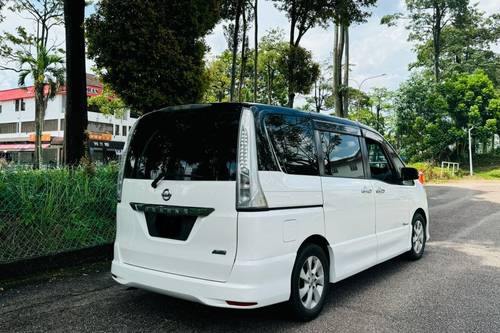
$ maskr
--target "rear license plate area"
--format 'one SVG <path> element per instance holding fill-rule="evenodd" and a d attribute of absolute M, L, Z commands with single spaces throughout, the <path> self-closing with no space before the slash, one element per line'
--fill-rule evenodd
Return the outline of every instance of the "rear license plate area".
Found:
<path fill-rule="evenodd" d="M 188 238 L 198 216 L 175 215 L 153 212 L 145 212 L 146 219 L 149 235 L 153 237 L 163 238 L 184 241 Z"/>

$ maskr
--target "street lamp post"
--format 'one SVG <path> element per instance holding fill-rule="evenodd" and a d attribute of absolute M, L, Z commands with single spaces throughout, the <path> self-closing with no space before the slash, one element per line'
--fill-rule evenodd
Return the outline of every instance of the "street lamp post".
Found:
<path fill-rule="evenodd" d="M 382 77 L 388 75 L 385 73 L 383 73 L 381 74 L 369 77 L 366 78 L 362 80 L 358 86 L 358 90 L 362 91 L 361 90 L 361 88 L 364 82 L 368 81 L 368 80 L 377 78 Z"/>
<path fill-rule="evenodd" d="M 474 126 L 472 126 L 472 127 L 468 129 L 468 134 L 469 152 L 469 160 L 470 174 L 472 177 L 473 173 L 473 166 L 472 157 L 472 153 L 471 132 L 473 128 L 474 130 Z"/>

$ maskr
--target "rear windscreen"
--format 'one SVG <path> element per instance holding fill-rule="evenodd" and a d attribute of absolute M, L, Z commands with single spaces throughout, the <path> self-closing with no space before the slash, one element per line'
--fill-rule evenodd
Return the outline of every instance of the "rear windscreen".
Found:
<path fill-rule="evenodd" d="M 138 124 L 128 150 L 125 168 L 125 178 L 142 179 L 154 179 L 163 173 L 163 179 L 176 180 L 220 180 L 236 180 L 236 156 L 240 114 L 240 109 L 219 110 L 215 108 L 204 108 L 195 110 L 160 111 L 142 118 Z"/>

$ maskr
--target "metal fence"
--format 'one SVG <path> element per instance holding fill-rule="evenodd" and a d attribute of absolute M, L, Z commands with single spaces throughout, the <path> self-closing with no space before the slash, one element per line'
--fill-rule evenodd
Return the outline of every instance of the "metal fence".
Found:
<path fill-rule="evenodd" d="M 10 263 L 22 260 L 85 248 L 113 242 L 115 232 L 116 178 L 116 165 L 96 168 L 60 169 L 34 170 L 20 169 L 0 170 L 0 264 Z"/>

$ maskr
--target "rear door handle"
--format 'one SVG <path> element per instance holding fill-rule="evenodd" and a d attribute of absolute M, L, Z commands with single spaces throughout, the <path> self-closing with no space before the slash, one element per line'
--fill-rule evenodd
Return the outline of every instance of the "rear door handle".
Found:
<path fill-rule="evenodd" d="M 376 193 L 385 193 L 385 189 L 381 187 L 379 187 L 376 189 Z"/>
<path fill-rule="evenodd" d="M 372 189 L 366 186 L 361 189 L 361 193 L 372 193 Z"/>

